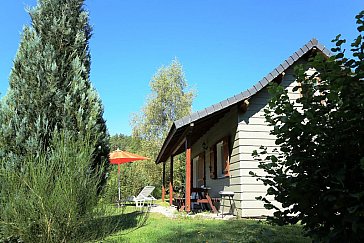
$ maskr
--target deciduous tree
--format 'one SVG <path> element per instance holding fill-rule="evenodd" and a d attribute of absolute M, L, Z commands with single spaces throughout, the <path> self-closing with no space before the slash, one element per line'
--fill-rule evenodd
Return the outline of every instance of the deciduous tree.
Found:
<path fill-rule="evenodd" d="M 145 155 L 152 159 L 146 163 L 138 163 L 140 174 L 139 179 L 146 180 L 160 188 L 161 182 L 161 168 L 155 165 L 154 161 L 170 128 L 172 122 L 189 114 L 191 111 L 194 92 L 188 89 L 187 82 L 181 64 L 175 58 L 170 65 L 161 67 L 153 77 L 150 83 L 151 90 L 152 92 L 148 98 L 146 104 L 142 109 L 141 113 L 134 116 L 132 121 L 133 129 L 133 137 L 140 139 L 141 143 L 140 152 Z M 179 176 L 183 170 L 184 162 L 176 159 L 174 168 L 176 173 L 175 178 L 176 183 L 181 182 L 183 176 Z"/>

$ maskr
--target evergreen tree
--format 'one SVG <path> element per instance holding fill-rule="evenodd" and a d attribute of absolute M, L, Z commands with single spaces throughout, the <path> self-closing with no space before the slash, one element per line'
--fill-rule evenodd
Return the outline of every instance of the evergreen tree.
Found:
<path fill-rule="evenodd" d="M 88 13 L 83 9 L 84 0 L 39 0 L 37 6 L 29 11 L 32 21 L 31 25 L 24 28 L 22 38 L 10 76 L 10 88 L 4 99 L 1 118 L 0 141 L 1 156 L 14 163 L 20 158 L 28 153 L 36 155 L 41 151 L 46 150 L 51 145 L 52 135 L 55 130 L 67 130 L 75 136 L 82 137 L 87 132 L 91 134 L 91 139 L 96 141 L 93 166 L 101 162 L 107 158 L 108 150 L 108 136 L 103 116 L 103 108 L 99 96 L 90 83 L 90 63 L 89 40 L 91 36 L 91 28 L 88 22 Z"/>
<path fill-rule="evenodd" d="M 112 136 L 110 136 L 110 146 L 111 150 L 115 150 L 118 149 L 122 150 L 136 153 L 139 147 L 138 141 L 139 143 L 139 141 L 131 136 L 122 134 L 116 134 Z"/>

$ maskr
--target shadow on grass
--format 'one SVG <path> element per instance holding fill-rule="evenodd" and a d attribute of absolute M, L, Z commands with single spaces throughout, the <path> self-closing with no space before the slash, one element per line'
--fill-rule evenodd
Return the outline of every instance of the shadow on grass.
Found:
<path fill-rule="evenodd" d="M 96 218 L 91 221 L 83 227 L 81 229 L 78 233 L 80 240 L 85 241 L 94 241 L 102 239 L 117 232 L 122 231 L 130 232 L 144 226 L 149 216 L 149 210 L 143 209 L 143 210 L 126 213 L 125 214 L 125 210 L 121 210 L 119 214 L 113 215 L 109 215 Z"/>
<path fill-rule="evenodd" d="M 193 224 L 193 228 L 181 222 L 178 227 L 169 229 L 167 233 L 157 240 L 159 241 L 164 242 L 207 242 L 293 242 L 297 243 L 304 242 L 310 242 L 310 239 L 303 236 L 302 228 L 298 226 L 273 226 L 263 222 L 240 220 L 232 220 L 228 221 L 202 221 Z"/>

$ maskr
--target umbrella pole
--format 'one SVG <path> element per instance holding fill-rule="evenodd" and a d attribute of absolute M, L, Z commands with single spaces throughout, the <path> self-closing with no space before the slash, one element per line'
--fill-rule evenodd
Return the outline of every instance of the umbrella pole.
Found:
<path fill-rule="evenodd" d="M 120 177 L 120 164 L 118 164 L 118 207 L 120 207 L 121 197 L 121 192 Z"/>

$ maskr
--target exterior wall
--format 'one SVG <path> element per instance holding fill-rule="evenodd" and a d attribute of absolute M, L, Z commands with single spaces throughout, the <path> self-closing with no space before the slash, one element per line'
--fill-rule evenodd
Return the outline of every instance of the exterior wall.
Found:
<path fill-rule="evenodd" d="M 236 106 L 233 106 L 229 112 L 222 118 L 205 134 L 192 146 L 192 158 L 196 157 L 203 151 L 202 144 L 204 143 L 209 147 L 205 152 L 205 164 L 206 186 L 210 188 L 209 194 L 213 198 L 220 198 L 219 191 L 223 190 L 236 192 L 241 191 L 240 178 L 239 158 L 239 154 L 235 153 L 230 154 L 230 177 L 228 177 L 213 179 L 210 178 L 210 155 L 209 151 L 211 146 L 212 146 L 221 139 L 226 136 L 229 136 L 230 152 L 234 147 L 239 146 L 235 143 L 237 142 L 236 135 L 237 137 L 238 115 L 238 110 Z M 231 210 L 241 206 L 237 205 L 231 208 L 227 204 L 226 211 Z M 234 214 L 236 214 L 237 210 L 234 210 Z"/>
<path fill-rule="evenodd" d="M 262 201 L 254 199 L 259 196 L 265 196 L 267 188 L 262 182 L 249 174 L 250 170 L 263 177 L 264 171 L 258 168 L 259 162 L 252 157 L 253 150 L 258 150 L 262 145 L 267 147 L 268 152 L 272 152 L 272 150 L 280 147 L 275 144 L 275 136 L 270 135 L 271 127 L 265 122 L 264 113 L 270 98 L 266 87 L 249 99 L 250 104 L 247 111 L 243 113 L 235 106 L 192 146 L 192 158 L 196 157 L 203 151 L 202 144 L 204 143 L 209 147 L 205 152 L 205 164 L 206 186 L 211 188 L 210 193 L 211 197 L 220 198 L 219 191 L 223 190 L 234 192 L 234 205 L 230 205 L 229 199 L 224 201 L 224 213 L 234 213 L 234 215 L 245 217 L 259 217 L 272 215 L 273 211 L 265 209 Z M 210 162 L 209 148 L 226 135 L 230 136 L 230 177 L 211 179 L 209 170 Z M 297 84 L 294 77 L 294 66 L 286 70 L 281 84 L 287 89 L 291 101 L 295 101 L 300 95 L 299 91 L 293 92 L 292 90 Z M 273 198 L 267 198 L 274 202 Z M 277 201 L 275 205 L 280 206 Z"/>
<path fill-rule="evenodd" d="M 233 152 L 239 154 L 240 172 L 241 176 L 240 178 L 241 190 L 239 190 L 241 203 L 242 217 L 256 217 L 272 215 L 273 211 L 271 210 L 266 210 L 262 201 L 254 199 L 259 196 L 265 196 L 268 187 L 263 185 L 262 181 L 257 181 L 257 179 L 249 174 L 250 170 L 261 176 L 263 176 L 265 172 L 261 169 L 258 168 L 259 162 L 252 157 L 252 152 L 255 150 L 259 151 L 260 146 L 264 146 L 267 147 L 268 153 L 279 146 L 275 145 L 275 136 L 269 134 L 271 129 L 265 121 L 264 114 L 264 109 L 266 108 L 270 98 L 267 88 L 264 88 L 249 100 L 250 104 L 247 112 L 239 114 L 238 117 L 239 121 L 237 135 L 238 145 Z M 297 84 L 294 77 L 294 66 L 286 70 L 286 71 L 281 84 L 285 87 L 292 102 L 300 96 L 299 92 L 292 92 L 292 88 L 296 86 Z M 275 203 L 274 202 L 273 198 L 267 198 Z M 274 205 L 279 206 L 278 201 Z"/>

